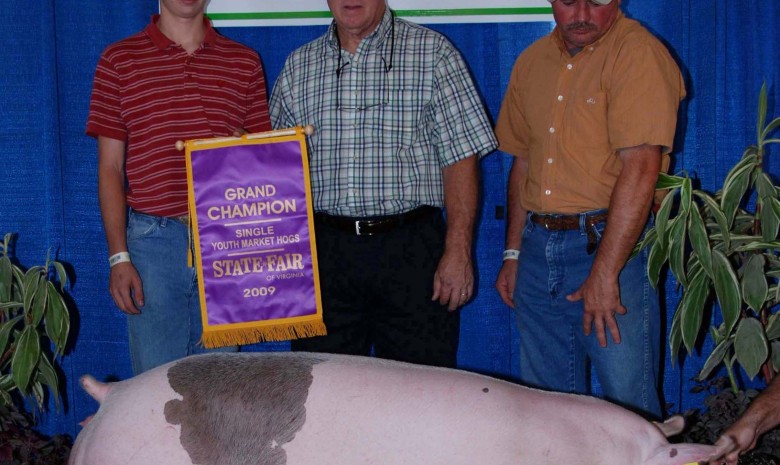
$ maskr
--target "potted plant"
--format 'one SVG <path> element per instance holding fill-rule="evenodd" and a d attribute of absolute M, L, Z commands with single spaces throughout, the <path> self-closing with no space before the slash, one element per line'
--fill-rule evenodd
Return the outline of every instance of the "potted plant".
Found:
<path fill-rule="evenodd" d="M 780 313 L 772 310 L 780 300 L 780 265 L 778 231 L 780 224 L 780 189 L 763 169 L 767 146 L 780 141 L 770 137 L 780 125 L 780 117 L 766 123 L 767 102 L 766 87 L 764 83 L 758 100 L 757 144 L 748 146 L 741 158 L 729 172 L 720 190 L 713 194 L 693 187 L 693 181 L 687 176 L 660 175 L 656 189 L 670 189 L 657 212 L 655 225 L 637 247 L 649 247 L 648 274 L 655 287 L 659 282 L 663 265 L 668 263 L 669 269 L 682 290 L 682 296 L 675 310 L 669 337 L 671 352 L 674 362 L 683 346 L 688 354 L 692 354 L 710 322 L 710 311 L 719 311 L 721 324 L 708 327 L 714 346 L 697 378 L 703 382 L 718 367 L 725 365 L 731 395 L 742 400 L 742 410 L 747 403 L 745 396 L 741 396 L 735 369 L 740 365 L 751 380 L 759 373 L 769 382 L 780 368 Z"/>
<path fill-rule="evenodd" d="M 58 377 L 55 367 L 57 357 L 63 354 L 67 342 L 70 326 L 70 316 L 62 294 L 67 278 L 64 266 L 59 262 L 47 259 L 44 266 L 33 266 L 25 271 L 12 261 L 9 252 L 12 235 L 6 234 L 0 247 L 0 463 L 6 464 L 25 463 L 36 464 L 63 463 L 68 451 L 68 441 L 60 436 L 50 440 L 32 430 L 34 422 L 20 407 L 20 400 L 33 400 L 33 411 L 45 409 L 47 389 L 59 409 Z"/>

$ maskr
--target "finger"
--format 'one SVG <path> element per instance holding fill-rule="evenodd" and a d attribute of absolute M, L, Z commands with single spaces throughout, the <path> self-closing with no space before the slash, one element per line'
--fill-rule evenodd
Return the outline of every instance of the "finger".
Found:
<path fill-rule="evenodd" d="M 594 325 L 599 346 L 602 347 L 606 347 L 607 345 L 606 332 L 605 323 L 602 318 L 595 318 L 594 321 Z"/>
<path fill-rule="evenodd" d="M 617 322 L 614 316 L 609 316 L 606 320 L 607 326 L 610 332 L 613 342 L 617 344 L 621 342 L 620 332 L 618 327 Z M 606 339 L 605 342 L 606 344 Z"/>
<path fill-rule="evenodd" d="M 433 292 L 431 300 L 435 301 L 439 299 L 440 292 L 441 290 L 439 282 L 437 278 L 435 276 L 433 286 Z"/>
<path fill-rule="evenodd" d="M 135 314 L 139 313 L 138 309 L 135 306 L 130 295 L 129 289 L 125 288 L 120 288 L 112 291 L 112 296 L 115 302 L 119 308 L 123 313 L 130 314 Z"/>
<path fill-rule="evenodd" d="M 144 296 L 143 287 L 140 278 L 136 278 L 132 283 L 132 287 L 134 299 L 138 306 L 143 307 L 144 305 Z"/>
<path fill-rule="evenodd" d="M 499 295 L 504 304 L 510 307 L 510 308 L 514 308 L 514 305 L 512 301 L 512 293 L 508 290 L 506 285 L 503 281 L 499 280 L 496 284 L 496 288 Z"/>
<path fill-rule="evenodd" d="M 589 336 L 591 332 L 592 326 L 594 319 L 593 315 L 592 315 L 588 313 L 584 313 L 583 316 L 583 332 L 585 336 Z"/>
<path fill-rule="evenodd" d="M 566 299 L 570 302 L 574 302 L 582 300 L 582 293 L 579 289 L 577 291 L 571 294 L 566 296 Z"/>

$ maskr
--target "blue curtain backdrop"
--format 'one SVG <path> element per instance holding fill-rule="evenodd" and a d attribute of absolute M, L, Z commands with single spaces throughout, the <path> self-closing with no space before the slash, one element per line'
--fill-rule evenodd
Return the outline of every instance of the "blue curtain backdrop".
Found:
<path fill-rule="evenodd" d="M 88 372 L 100 379 L 130 377 L 125 318 L 114 306 L 108 292 L 107 253 L 96 196 L 96 141 L 83 135 L 93 74 L 100 51 L 108 44 L 141 30 L 157 10 L 157 1 L 45 0 L 18 2 L 4 0 L 0 22 L 0 154 L 0 233 L 18 232 L 16 255 L 25 266 L 42 264 L 49 249 L 70 266 L 74 278 L 68 290 L 73 303 L 73 333 L 70 348 L 63 362 L 65 409 L 43 415 L 42 425 L 45 432 L 77 434 L 79 421 L 95 411 L 98 405 L 78 388 L 78 378 Z M 682 107 L 673 170 L 696 174 L 704 188 L 715 190 L 746 145 L 754 141 L 757 96 L 763 80 L 768 83 L 771 115 L 780 114 L 780 31 L 780 2 L 761 0 L 623 0 L 623 9 L 663 39 L 682 68 L 690 95 Z M 479 285 L 475 300 L 464 308 L 459 363 L 462 368 L 505 377 L 515 375 L 517 335 L 510 312 L 500 301 L 493 288 L 503 246 L 504 221 L 496 218 L 496 208 L 505 204 L 505 183 L 512 158 L 496 152 L 482 162 L 482 208 L 476 246 Z M 468 63 L 491 116 L 495 121 L 515 57 L 529 44 L 552 29 L 549 23 L 521 23 L 517 24 L 458 24 L 433 26 L 456 44 Z M 324 27 L 225 28 L 222 33 L 258 50 L 265 64 L 270 89 L 289 51 L 323 33 Z M 701 397 L 690 393 L 691 380 L 704 361 L 695 357 L 673 367 L 667 351 L 664 379 L 664 396 L 676 412 L 701 405 Z M 666 307 L 669 314 L 679 299 L 671 280 L 665 286 Z M 780 173 L 779 151 L 770 152 L 769 173 Z M 255 345 L 251 350 L 287 350 L 286 343 Z"/>

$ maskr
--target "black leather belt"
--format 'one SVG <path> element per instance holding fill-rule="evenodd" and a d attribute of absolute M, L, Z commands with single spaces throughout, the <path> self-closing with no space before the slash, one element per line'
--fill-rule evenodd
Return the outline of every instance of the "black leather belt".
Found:
<path fill-rule="evenodd" d="M 440 213 L 441 209 L 431 206 L 422 206 L 404 213 L 394 215 L 371 217 L 355 217 L 337 216 L 320 213 L 315 213 L 315 222 L 358 235 L 373 235 L 388 232 L 400 226 L 414 222 L 424 218 L 431 217 L 436 214 Z"/>

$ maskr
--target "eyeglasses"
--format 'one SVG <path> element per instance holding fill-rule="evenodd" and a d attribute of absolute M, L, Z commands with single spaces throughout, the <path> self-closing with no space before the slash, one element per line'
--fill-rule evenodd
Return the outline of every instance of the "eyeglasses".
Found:
<path fill-rule="evenodd" d="M 388 100 L 385 94 L 387 86 L 388 76 L 393 67 L 394 43 L 394 13 L 391 12 L 390 48 L 389 63 L 384 56 L 379 55 L 385 72 L 384 77 L 385 82 L 380 85 L 381 94 L 378 102 L 366 104 L 361 106 L 351 106 L 341 105 L 340 99 L 341 89 L 341 76 L 345 68 L 351 64 L 351 62 L 343 63 L 341 44 L 337 31 L 335 32 L 336 38 L 338 59 L 335 73 L 337 78 L 336 101 L 336 106 L 339 111 L 352 112 L 361 112 L 376 107 L 382 107 L 388 105 Z"/>

